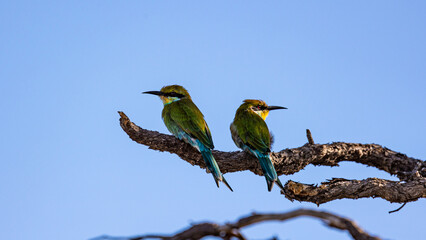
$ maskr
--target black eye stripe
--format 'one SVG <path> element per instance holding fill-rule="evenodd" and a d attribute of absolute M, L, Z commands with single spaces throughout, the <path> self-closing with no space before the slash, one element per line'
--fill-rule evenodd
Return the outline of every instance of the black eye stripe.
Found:
<path fill-rule="evenodd" d="M 176 97 L 180 98 L 185 97 L 183 96 L 185 95 L 174 92 L 169 92 L 171 93 L 167 93 L 166 96 L 171 97 Z"/>

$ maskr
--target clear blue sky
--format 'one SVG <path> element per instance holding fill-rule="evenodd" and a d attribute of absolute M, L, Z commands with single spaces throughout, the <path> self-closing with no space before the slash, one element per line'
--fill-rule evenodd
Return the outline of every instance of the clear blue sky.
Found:
<path fill-rule="evenodd" d="M 419 159 L 426 159 L 425 137 L 426 133 L 426 3 L 422 1 L 310 1 L 297 2 L 271 1 L 96 1 L 39 1 L 1 1 L 0 6 L 0 105 L 3 113 L 1 118 L 0 217 L 0 239 L 23 239 L 64 240 L 88 239 L 103 234 L 126 236 L 142 233 L 172 233 L 186 227 L 192 222 L 211 220 L 223 223 L 254 211 L 281 212 L 303 207 L 326 210 L 352 218 L 368 231 L 388 239 L 417 239 L 424 225 L 425 199 L 410 203 L 400 212 L 389 215 L 388 211 L 400 206 L 380 199 L 340 200 L 325 204 L 318 208 L 312 204 L 287 201 L 277 190 L 267 192 L 264 179 L 249 172 L 230 173 L 225 176 L 234 189 L 233 193 L 224 187 L 217 189 L 211 176 L 171 154 L 153 151 L 130 140 L 119 126 L 117 110 L 123 111 L 136 123 L 145 128 L 168 133 L 161 119 L 162 104 L 157 97 L 141 95 L 141 91 L 156 90 L 167 84 L 180 84 L 186 87 L 203 113 L 211 129 L 216 149 L 226 151 L 238 150 L 230 138 L 229 125 L 242 99 L 259 98 L 273 105 L 282 105 L 290 109 L 271 113 L 266 122 L 275 136 L 274 151 L 306 144 L 305 129 L 310 128 L 317 143 L 326 143 L 336 141 L 377 143 Z M 276 235 L 283 239 L 350 239 L 346 233 L 328 229 L 316 220 L 304 218 L 284 223 L 263 224 L 247 229 L 245 234 L 254 239 L 263 239 Z M 307 183 L 317 183 L 332 177 L 360 179 L 370 177 L 395 178 L 375 169 L 344 162 L 340 168 L 310 166 L 293 176 L 280 176 L 283 182 L 290 179 Z"/>

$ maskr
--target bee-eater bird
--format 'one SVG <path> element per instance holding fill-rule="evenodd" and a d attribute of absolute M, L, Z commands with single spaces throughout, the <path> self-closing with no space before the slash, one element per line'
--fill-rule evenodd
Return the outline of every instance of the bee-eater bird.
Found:
<path fill-rule="evenodd" d="M 255 156 L 259 161 L 262 170 L 267 182 L 268 190 L 271 192 L 274 182 L 282 189 L 285 190 L 277 175 L 276 171 L 270 159 L 271 137 L 267 126 L 264 120 L 268 115 L 270 110 L 282 109 L 286 109 L 288 108 L 277 106 L 268 106 L 263 100 L 252 100 L 248 99 L 243 101 L 244 103 L 237 109 L 235 117 L 230 127 L 233 141 L 241 149 Z"/>
<path fill-rule="evenodd" d="M 181 86 L 177 85 L 164 86 L 160 91 L 148 91 L 142 93 L 156 95 L 160 97 L 164 105 L 162 112 L 162 118 L 167 128 L 175 137 L 188 143 L 199 151 L 202 155 L 208 169 L 212 174 L 216 183 L 217 187 L 219 187 L 219 181 L 221 181 L 232 191 L 233 191 L 221 172 L 217 163 L 213 156 L 211 151 L 214 147 L 210 131 L 202 113 L 193 102 L 187 90 Z"/>

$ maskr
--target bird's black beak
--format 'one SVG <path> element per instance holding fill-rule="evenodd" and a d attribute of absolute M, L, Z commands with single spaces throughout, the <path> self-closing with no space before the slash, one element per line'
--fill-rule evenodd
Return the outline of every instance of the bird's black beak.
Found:
<path fill-rule="evenodd" d="M 147 92 L 143 92 L 143 94 L 150 94 L 159 96 L 163 96 L 165 94 L 163 92 L 159 91 L 145 91 Z"/>
<path fill-rule="evenodd" d="M 267 108 L 269 111 L 273 110 L 284 109 L 288 109 L 286 107 L 276 106 L 268 106 Z"/>

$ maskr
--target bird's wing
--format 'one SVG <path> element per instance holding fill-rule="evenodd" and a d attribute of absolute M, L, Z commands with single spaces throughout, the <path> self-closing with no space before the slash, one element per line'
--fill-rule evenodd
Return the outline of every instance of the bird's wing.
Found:
<path fill-rule="evenodd" d="M 263 153 L 270 152 L 270 136 L 268 128 L 264 120 L 259 116 L 255 113 L 247 112 L 249 111 L 244 111 L 237 119 L 235 123 L 239 135 L 244 144 L 253 149 L 253 150 L 257 150 Z"/>
<path fill-rule="evenodd" d="M 191 136 L 197 139 L 208 148 L 213 149 L 214 147 L 210 131 L 202 113 L 193 102 L 189 99 L 183 99 L 170 104 L 170 119 L 175 123 L 185 132 Z"/>

